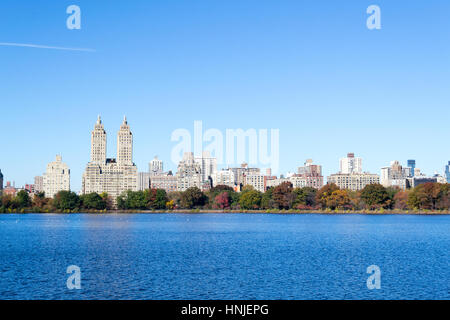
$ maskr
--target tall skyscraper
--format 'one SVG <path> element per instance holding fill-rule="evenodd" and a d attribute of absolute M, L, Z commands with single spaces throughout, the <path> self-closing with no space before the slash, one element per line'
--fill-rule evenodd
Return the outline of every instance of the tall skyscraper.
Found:
<path fill-rule="evenodd" d="M 125 116 L 123 122 L 117 135 L 117 163 L 120 165 L 125 165 L 129 166 L 133 165 L 132 156 L 133 141 L 133 137 L 128 124 Z"/>
<path fill-rule="evenodd" d="M 98 118 L 91 135 L 91 163 L 99 164 L 100 165 L 106 163 L 107 140 L 107 136 L 102 123 L 100 115 Z"/>
<path fill-rule="evenodd" d="M 217 170 L 217 159 L 212 157 L 211 156 L 209 151 L 203 151 L 201 157 L 197 157 L 196 156 L 195 161 L 200 164 L 201 169 L 202 179 L 203 181 L 207 181 L 209 177 L 211 177 Z"/>
<path fill-rule="evenodd" d="M 447 165 L 445 167 L 445 176 L 448 184 L 449 182 L 450 184 L 450 160 Z"/>
<path fill-rule="evenodd" d="M 47 169 L 43 176 L 43 189 L 45 196 L 49 198 L 53 198 L 58 192 L 63 191 L 70 191 L 70 170 L 67 164 L 63 163 L 61 155 L 57 155 L 55 161 L 51 162 L 47 165 Z"/>
<path fill-rule="evenodd" d="M 91 160 L 87 165 L 82 178 L 82 194 L 97 193 L 107 193 L 111 198 L 115 205 L 117 197 L 127 190 L 136 191 L 138 188 L 138 177 L 137 168 L 132 161 L 132 147 L 133 141 L 131 131 L 126 119 L 124 119 L 117 136 L 117 160 L 113 158 L 106 158 L 106 133 L 99 117 L 92 132 L 91 147 Z"/>
<path fill-rule="evenodd" d="M 157 175 L 161 175 L 163 172 L 163 162 L 161 159 L 160 161 L 156 155 L 153 160 L 149 162 L 149 171 L 150 175 L 154 176 Z"/>
<path fill-rule="evenodd" d="M 347 157 L 343 158 L 340 159 L 340 173 L 344 174 L 361 173 L 362 173 L 362 159 L 360 158 L 355 158 L 354 153 L 349 153 L 348 152 Z"/>
<path fill-rule="evenodd" d="M 407 161 L 407 165 L 410 169 L 411 167 L 411 174 L 414 178 L 415 174 L 416 162 L 415 160 L 409 160 Z"/>

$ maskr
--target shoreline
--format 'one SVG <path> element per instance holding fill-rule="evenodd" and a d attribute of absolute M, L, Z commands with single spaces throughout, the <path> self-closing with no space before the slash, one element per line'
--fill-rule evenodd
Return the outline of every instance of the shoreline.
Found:
<path fill-rule="evenodd" d="M 102 214 L 106 215 L 111 214 L 256 214 L 301 215 L 305 214 L 324 215 L 401 215 L 405 216 L 410 215 L 450 215 L 450 211 L 402 210 L 380 210 L 376 211 L 360 210 L 353 211 L 337 210 L 287 210 L 222 210 L 192 209 L 190 210 L 88 210 L 82 211 L 60 212 L 16 212 L 0 213 L 0 215 L 17 214 L 79 214 Z"/>

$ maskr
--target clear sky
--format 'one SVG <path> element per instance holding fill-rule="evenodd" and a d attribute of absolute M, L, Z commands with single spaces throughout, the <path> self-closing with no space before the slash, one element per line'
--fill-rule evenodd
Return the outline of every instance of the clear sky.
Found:
<path fill-rule="evenodd" d="M 310 157 L 323 166 L 325 175 L 338 171 L 339 158 L 351 151 L 363 158 L 363 169 L 377 173 L 392 160 L 416 159 L 418 167 L 428 174 L 441 171 L 450 157 L 449 139 L 450 93 L 450 2 L 446 0 L 417 1 L 413 0 L 380 1 L 220 0 L 65 1 L 43 0 L 38 1 L 2 0 L 0 4 L 0 42 L 91 49 L 96 51 L 71 51 L 28 47 L 0 46 L 0 113 L 1 127 L 0 167 L 7 180 L 14 180 L 17 186 L 33 182 L 33 177 L 43 173 L 47 164 L 59 153 L 72 169 L 71 183 L 74 190 L 80 190 L 82 173 L 90 155 L 90 133 L 100 113 L 108 134 L 108 157 L 115 157 L 116 133 L 125 114 L 135 136 L 134 159 L 140 171 L 147 170 L 148 163 L 156 154 L 164 161 L 167 169 L 177 169 L 169 158 L 175 143 L 169 140 L 174 129 L 183 128 L 193 131 L 194 120 L 202 120 L 204 129 L 280 129 L 280 172 L 292 171 Z M 367 30 L 367 7 L 373 4 L 381 6 L 382 30 Z M 81 30 L 68 30 L 66 8 L 72 4 L 80 6 L 82 15 Z"/>

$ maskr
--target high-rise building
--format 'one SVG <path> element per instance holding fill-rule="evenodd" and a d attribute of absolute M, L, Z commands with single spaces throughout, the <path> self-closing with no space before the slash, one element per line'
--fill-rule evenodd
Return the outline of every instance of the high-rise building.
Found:
<path fill-rule="evenodd" d="M 100 116 L 98 118 L 91 135 L 91 162 L 100 165 L 106 163 L 107 139 L 106 131 L 104 129 Z"/>
<path fill-rule="evenodd" d="M 176 175 L 178 185 L 177 187 L 178 191 L 184 191 L 192 187 L 198 187 L 199 189 L 203 189 L 203 182 L 204 182 L 201 169 L 201 164 L 195 160 L 193 152 L 185 152 L 182 159 L 179 163 L 178 168 Z"/>
<path fill-rule="evenodd" d="M 133 166 L 132 151 L 133 153 L 133 138 L 132 133 L 128 124 L 125 115 L 123 121 L 123 122 L 117 135 L 117 162 L 119 166 Z"/>
<path fill-rule="evenodd" d="M 53 198 L 58 192 L 63 191 L 70 191 L 70 170 L 67 164 L 63 163 L 61 155 L 57 155 L 55 161 L 48 163 L 46 171 L 43 176 L 43 189 L 45 196 L 49 198 Z"/>
<path fill-rule="evenodd" d="M 302 167 L 298 167 L 298 169 L 297 173 L 300 175 L 316 175 L 321 176 L 322 174 L 322 166 L 313 164 L 313 160 L 308 158 Z"/>
<path fill-rule="evenodd" d="M 202 179 L 203 182 L 207 181 L 217 170 L 217 159 L 212 157 L 211 156 L 209 151 L 203 151 L 201 157 L 197 157 L 196 156 L 195 161 L 200 164 Z"/>
<path fill-rule="evenodd" d="M 138 177 L 137 168 L 132 160 L 133 140 L 132 133 L 125 117 L 117 136 L 117 160 L 113 158 L 106 158 L 106 133 L 99 116 L 91 136 L 91 160 L 87 165 L 82 178 L 82 194 L 97 193 L 107 193 L 115 205 L 117 197 L 127 190 L 137 191 L 138 187 Z"/>
<path fill-rule="evenodd" d="M 260 174 L 260 170 L 259 168 L 255 168 L 249 167 L 247 163 L 242 163 L 240 167 L 234 168 L 229 168 L 233 173 L 235 181 L 234 181 L 237 186 L 242 185 L 244 185 L 245 181 L 245 176 L 251 174 Z"/>
<path fill-rule="evenodd" d="M 43 184 L 43 177 L 41 176 L 36 176 L 34 179 L 34 191 L 35 193 L 39 193 L 44 191 Z"/>
<path fill-rule="evenodd" d="M 343 158 L 340 159 L 340 173 L 343 174 L 362 173 L 362 159 L 360 158 L 356 158 L 353 153 L 349 153 L 348 152 L 347 157 Z"/>
<path fill-rule="evenodd" d="M 346 158 L 340 158 L 340 173 L 330 175 L 327 179 L 327 182 L 336 184 L 339 188 L 351 190 L 356 191 L 361 190 L 367 185 L 372 184 L 376 184 L 380 183 L 380 179 L 379 175 L 366 172 L 362 172 L 362 158 L 355 158 L 353 153 L 349 153 Z"/>
<path fill-rule="evenodd" d="M 416 164 L 416 161 L 411 159 L 409 160 L 407 160 L 407 165 L 410 169 L 411 167 L 411 174 L 414 178 L 415 174 Z"/>
<path fill-rule="evenodd" d="M 3 178 L 4 178 L 2 173 L 0 168 L 0 194 L 2 193 L 3 189 Z"/>
<path fill-rule="evenodd" d="M 151 176 L 159 175 L 163 174 L 163 161 L 158 159 L 158 158 L 156 155 L 155 157 L 149 164 L 149 172 Z"/>
<path fill-rule="evenodd" d="M 256 190 L 261 192 L 265 192 L 266 190 L 266 182 L 267 176 L 264 175 L 259 173 L 251 173 L 244 176 L 244 186 L 250 185 L 251 186 Z"/>
<path fill-rule="evenodd" d="M 150 180 L 151 174 L 148 172 L 139 172 L 138 175 L 138 191 L 143 191 L 149 189 L 150 189 Z"/>
<path fill-rule="evenodd" d="M 445 175 L 447 183 L 450 183 L 450 160 L 447 165 L 445 167 Z"/>
<path fill-rule="evenodd" d="M 388 187 L 397 187 L 404 190 L 408 188 L 408 178 L 412 177 L 410 166 L 405 168 L 397 161 L 392 161 L 390 167 L 383 167 L 381 170 L 381 175 L 380 182 L 383 186 Z"/>
<path fill-rule="evenodd" d="M 313 159 L 307 159 L 303 167 L 298 167 L 298 173 L 293 175 L 289 178 L 293 184 L 294 188 L 310 187 L 314 188 L 319 189 L 324 186 L 323 185 L 322 166 L 313 164 Z"/>
<path fill-rule="evenodd" d="M 228 186 L 232 188 L 236 187 L 235 183 L 235 179 L 233 171 L 228 169 L 223 169 L 225 170 L 220 170 L 211 175 L 213 176 L 212 177 L 213 187 L 215 187 L 219 185 L 223 185 Z"/>

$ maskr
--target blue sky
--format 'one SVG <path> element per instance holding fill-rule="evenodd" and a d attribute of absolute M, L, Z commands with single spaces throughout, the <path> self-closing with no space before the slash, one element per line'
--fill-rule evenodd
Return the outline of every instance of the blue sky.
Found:
<path fill-rule="evenodd" d="M 325 175 L 338 171 L 338 159 L 350 151 L 363 158 L 363 169 L 377 173 L 392 160 L 417 159 L 417 165 L 426 173 L 441 172 L 450 157 L 449 139 L 450 63 L 450 1 L 298 1 L 235 0 L 131 1 L 39 1 L 3 0 L 0 4 L 0 42 L 26 43 L 65 47 L 93 48 L 95 53 L 19 47 L 0 46 L 0 114 L 2 134 L 0 167 L 7 180 L 14 180 L 19 185 L 33 182 L 33 177 L 43 173 L 47 164 L 59 153 L 71 168 L 73 189 L 79 191 L 83 171 L 90 154 L 90 134 L 98 114 L 102 116 L 108 134 L 108 157 L 115 157 L 116 134 L 125 113 L 135 137 L 134 159 L 140 171 L 146 170 L 148 162 L 157 154 L 169 169 L 177 168 L 169 159 L 175 143 L 169 139 L 174 129 L 183 128 L 193 131 L 194 120 L 202 120 L 204 129 L 280 129 L 280 172 L 292 171 L 309 157 L 323 165 Z M 80 6 L 82 14 L 82 30 L 68 30 L 66 8 L 72 4 Z M 381 7 L 382 30 L 368 30 L 366 8 L 374 3 Z"/>

